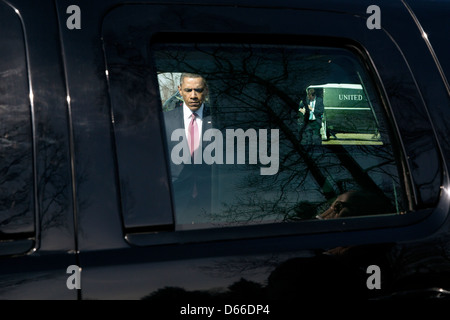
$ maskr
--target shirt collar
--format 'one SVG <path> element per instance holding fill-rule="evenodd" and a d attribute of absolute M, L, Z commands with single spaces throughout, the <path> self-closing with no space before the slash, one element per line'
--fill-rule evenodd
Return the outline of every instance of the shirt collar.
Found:
<path fill-rule="evenodd" d="M 184 102 L 183 103 L 183 110 L 184 118 L 189 120 L 193 112 L 188 108 Z M 195 112 L 200 119 L 204 118 L 203 117 L 204 105 L 204 103 L 203 103 L 200 108 L 196 111 Z"/>

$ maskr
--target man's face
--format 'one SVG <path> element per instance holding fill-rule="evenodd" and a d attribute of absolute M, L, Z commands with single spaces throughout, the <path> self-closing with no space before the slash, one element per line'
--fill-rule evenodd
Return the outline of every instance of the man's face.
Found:
<path fill-rule="evenodd" d="M 185 77 L 182 82 L 178 89 L 187 107 L 193 112 L 197 111 L 201 106 L 205 99 L 207 94 L 207 88 L 204 79 L 200 77 L 194 77 L 196 78 L 189 77 Z"/>
<path fill-rule="evenodd" d="M 310 100 L 314 100 L 315 96 L 313 92 L 308 92 L 308 99 Z"/>

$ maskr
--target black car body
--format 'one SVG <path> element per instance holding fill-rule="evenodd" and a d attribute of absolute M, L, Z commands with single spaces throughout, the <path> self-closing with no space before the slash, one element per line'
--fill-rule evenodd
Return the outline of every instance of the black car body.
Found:
<path fill-rule="evenodd" d="M 0 299 L 143 299 L 162 301 L 166 299 L 236 299 L 248 305 L 249 297 L 262 301 L 289 300 L 297 297 L 336 296 L 383 300 L 401 297 L 450 298 L 450 193 L 447 168 L 450 163 L 450 107 L 448 21 L 450 5 L 443 1 L 338 1 L 123 1 L 1 0 L 0 106 L 1 110 Z M 217 166 L 212 187 L 218 203 L 223 218 L 193 225 L 178 225 L 177 206 L 170 177 L 170 155 L 166 141 L 162 105 L 156 73 L 193 70 L 203 61 L 210 85 L 212 111 L 225 133 L 237 119 L 243 129 L 272 129 L 281 132 L 279 171 L 273 175 L 250 177 L 237 196 L 232 184 L 240 174 L 254 171 L 254 163 L 246 163 L 250 168 Z M 375 142 L 324 144 L 312 150 L 296 141 L 298 104 L 307 86 L 354 80 L 367 85 L 382 130 Z M 339 194 L 359 185 L 394 200 L 397 207 L 386 214 L 323 220 L 314 217 Z M 222 107 L 237 103 L 252 109 L 253 93 L 258 91 L 260 109 L 245 114 Z M 291 84 L 306 78 L 301 68 L 322 66 L 323 61 L 335 69 L 307 69 L 316 79 L 294 89 Z M 245 207 L 253 218 L 228 221 L 229 217 Z M 174 63 L 168 58 L 180 53 L 186 54 Z M 259 220 L 253 217 L 262 211 L 271 213 Z M 206 61 L 212 52 L 222 54 Z M 295 69 L 299 75 L 281 72 Z M 282 66 L 282 57 L 292 57 Z"/>

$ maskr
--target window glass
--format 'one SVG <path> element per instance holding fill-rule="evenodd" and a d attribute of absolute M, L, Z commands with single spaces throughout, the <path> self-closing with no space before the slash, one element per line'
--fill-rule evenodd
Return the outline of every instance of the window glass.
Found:
<path fill-rule="evenodd" d="M 398 166 L 399 160 L 379 97 L 364 65 L 351 49 L 310 46 L 270 44 L 245 44 L 201 41 L 197 43 L 185 43 L 153 42 L 151 48 L 158 75 L 167 143 L 167 152 L 172 181 L 176 229 L 215 227 L 381 214 L 401 214 L 406 208 L 403 185 Z M 199 112 L 191 128 L 192 110 Z M 191 144 L 194 152 L 191 157 Z"/>
<path fill-rule="evenodd" d="M 31 121 L 26 56 L 22 26 L 19 17 L 12 8 L 0 1 L 0 42 L 2 50 L 0 50 L 0 169 L 0 239 L 9 239 L 12 233 L 20 233 L 27 234 L 34 231 L 33 176 Z"/>

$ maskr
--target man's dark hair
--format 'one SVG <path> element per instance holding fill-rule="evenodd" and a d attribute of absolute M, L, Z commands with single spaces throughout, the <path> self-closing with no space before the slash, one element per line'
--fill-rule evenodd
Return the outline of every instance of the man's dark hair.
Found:
<path fill-rule="evenodd" d="M 205 85 L 206 87 L 207 85 L 205 77 L 199 74 L 193 73 L 189 73 L 185 72 L 187 73 L 182 73 L 180 79 L 180 86 L 185 78 L 202 78 Z"/>

